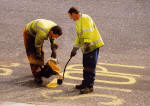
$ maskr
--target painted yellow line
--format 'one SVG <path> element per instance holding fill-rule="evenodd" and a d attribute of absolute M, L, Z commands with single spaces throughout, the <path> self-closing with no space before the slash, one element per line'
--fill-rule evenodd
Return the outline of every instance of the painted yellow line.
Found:
<path fill-rule="evenodd" d="M 124 92 L 132 92 L 132 90 L 130 89 L 123 89 L 111 87 L 106 87 L 98 86 L 94 86 L 94 88 L 102 89 L 109 90 L 119 91 Z M 63 82 L 63 84 L 71 86 L 74 86 L 78 84 L 69 83 L 67 82 Z"/>
<path fill-rule="evenodd" d="M 45 86 L 48 88 L 51 87 L 52 88 L 56 88 L 58 86 L 57 82 L 57 78 L 54 79 L 49 83 Z"/>
<path fill-rule="evenodd" d="M 6 68 L 0 68 L 0 76 L 4 76 L 11 75 L 13 71 L 13 70 Z M 2 69 L 2 74 L 1 72 Z"/>
<path fill-rule="evenodd" d="M 47 99 L 51 98 L 50 97 L 49 95 L 48 97 L 49 92 L 51 94 L 56 93 L 60 93 L 64 91 L 61 90 L 45 90 L 41 91 L 42 96 Z"/>
<path fill-rule="evenodd" d="M 81 64 L 74 64 L 67 66 L 67 68 L 65 69 L 70 70 L 79 70 L 77 71 L 83 70 L 83 65 Z"/>
<path fill-rule="evenodd" d="M 0 65 L 0 67 L 8 67 L 6 68 L 11 67 L 16 67 L 20 66 L 20 63 L 12 63 L 9 65 Z"/>
<path fill-rule="evenodd" d="M 140 75 L 136 74 L 130 74 L 124 73 L 112 72 L 103 72 L 106 74 L 116 75 L 123 76 L 129 76 L 138 77 L 142 77 Z M 99 70 L 95 71 L 101 73 L 101 71 L 97 71 Z"/>
<path fill-rule="evenodd" d="M 106 68 L 102 66 L 98 65 L 95 67 L 97 68 L 96 72 L 106 73 L 111 74 L 116 74 L 114 75 L 118 74 L 116 75 L 130 76 L 140 77 L 140 75 L 136 74 L 120 73 L 116 72 L 112 72 L 110 71 Z M 83 66 L 80 64 L 76 64 L 74 65 L 70 65 L 65 69 L 70 70 L 82 71 L 84 69 L 80 66 Z M 79 68 L 80 68 L 80 69 L 79 70 Z"/>
<path fill-rule="evenodd" d="M 60 90 L 47 90 L 45 91 L 41 91 L 42 96 L 47 99 L 52 98 L 50 99 L 61 100 L 72 100 L 84 98 L 95 97 L 99 97 L 103 98 L 112 99 L 112 101 L 108 102 L 98 102 L 98 104 L 109 105 L 118 105 L 123 104 L 124 100 L 119 98 L 115 96 L 103 94 L 92 94 L 94 93 L 81 95 L 71 96 L 61 96 L 63 97 L 59 96 L 55 97 L 57 96 L 50 96 L 50 94 L 58 93 L 62 93 L 64 91 Z"/>
<path fill-rule="evenodd" d="M 133 74 L 123 73 L 113 72 L 109 71 L 103 67 L 98 65 L 97 64 L 97 68 L 96 72 L 102 73 L 113 74 L 118 75 L 122 76 L 120 75 L 125 76 L 132 76 L 139 77 L 141 76 L 137 74 Z M 101 70 L 100 71 L 100 69 L 101 69 Z"/>
<path fill-rule="evenodd" d="M 105 83 L 110 84 L 114 84 L 125 85 L 134 84 L 136 81 L 134 77 L 124 76 L 115 75 L 102 73 L 97 73 L 97 76 L 101 76 L 112 77 L 121 79 L 125 79 L 128 81 L 121 81 L 123 82 L 119 81 L 114 81 L 102 80 L 96 79 L 95 82 Z M 65 73 L 65 77 L 71 79 L 78 80 L 82 80 L 82 78 L 78 77 L 71 76 L 70 74 L 77 73 L 75 74 L 80 74 L 83 72 L 79 71 L 68 71 Z"/>
<path fill-rule="evenodd" d="M 102 65 L 113 66 L 122 67 L 131 68 L 135 68 L 144 69 L 145 67 L 144 66 L 140 66 L 130 65 L 126 65 L 116 64 L 104 63 L 99 63 L 97 64 Z"/>
<path fill-rule="evenodd" d="M 70 100 L 68 99 L 72 100 L 84 98 L 95 97 L 99 97 L 111 99 L 113 100 L 110 102 L 99 102 L 100 104 L 107 105 L 119 105 L 123 103 L 125 101 L 123 99 L 119 99 L 118 97 L 110 95 L 102 94 L 85 94 L 83 95 L 71 96 L 67 97 L 69 96 L 65 97 L 66 96 L 60 97 L 53 97 L 54 99 L 61 100 Z"/>
<path fill-rule="evenodd" d="M 124 65 L 118 64 L 102 63 L 98 63 L 96 72 L 97 71 L 96 75 L 98 76 L 102 76 L 108 78 L 106 77 L 118 79 L 113 81 L 111 80 L 102 80 L 96 79 L 95 82 L 110 84 L 127 85 L 135 84 L 136 83 L 136 79 L 133 77 L 141 77 L 141 75 L 136 74 L 124 73 L 112 72 L 103 66 L 103 65 L 119 67 L 126 68 L 132 68 L 143 69 L 146 67 L 142 66 Z M 97 97 L 105 98 L 111 101 L 106 102 L 100 101 L 102 102 L 97 102 L 100 104 L 113 106 L 111 105 L 118 105 L 123 104 L 124 100 L 119 98 L 115 96 L 104 94 L 92 94 L 94 93 L 84 95 L 66 96 L 52 96 L 51 98 L 50 94 L 61 93 L 64 91 L 62 90 L 46 90 L 48 91 L 43 91 L 41 92 L 44 98 L 50 98 L 60 100 L 72 100 L 86 98 Z M 70 71 L 66 71 L 65 75 L 65 79 L 66 78 L 73 80 L 82 80 L 82 76 L 81 79 L 78 75 L 78 77 L 72 76 L 75 74 L 82 74 L 83 72 L 83 68 L 82 64 L 72 64 L 74 65 L 69 65 L 66 69 Z M 133 91 L 130 89 L 124 89 L 111 87 L 99 86 L 94 86 L 94 88 L 102 89 L 107 90 L 118 91 L 125 92 L 129 93 Z M 74 86 L 77 85 L 73 83 L 63 82 L 64 85 Z"/>

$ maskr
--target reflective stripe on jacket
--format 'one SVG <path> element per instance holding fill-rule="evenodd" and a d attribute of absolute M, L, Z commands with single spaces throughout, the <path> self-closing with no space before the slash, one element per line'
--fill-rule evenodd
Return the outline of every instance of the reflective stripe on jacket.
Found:
<path fill-rule="evenodd" d="M 38 19 L 34 20 L 28 23 L 25 28 L 26 28 L 26 29 L 29 34 L 30 35 L 34 37 L 35 37 L 35 47 L 37 48 L 37 52 L 39 52 L 39 54 L 41 50 L 40 49 L 44 42 L 44 40 L 47 40 L 48 39 L 49 31 L 50 31 L 52 27 L 56 26 L 57 24 L 49 20 L 43 19 Z"/>
<path fill-rule="evenodd" d="M 74 47 L 78 48 L 82 48 L 81 49 L 83 53 L 88 53 L 94 51 L 95 49 L 100 47 L 104 45 L 104 43 L 100 34 L 94 22 L 91 17 L 85 14 L 81 14 L 80 19 L 76 21 L 76 30 L 77 34 L 76 39 L 74 45 Z M 84 48 L 85 44 L 84 46 L 85 43 L 90 43 L 89 48 L 90 48 L 89 51 L 85 51 Z"/>

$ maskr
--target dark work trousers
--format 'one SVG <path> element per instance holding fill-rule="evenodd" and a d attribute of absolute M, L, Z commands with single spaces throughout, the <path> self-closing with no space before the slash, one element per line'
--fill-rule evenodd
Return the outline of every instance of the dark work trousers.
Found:
<path fill-rule="evenodd" d="M 37 57 L 35 45 L 35 38 L 28 34 L 26 30 L 24 28 L 24 34 L 23 35 L 24 39 L 24 43 L 26 51 L 27 56 L 29 61 L 33 76 L 35 77 L 33 78 L 40 78 L 40 76 L 39 72 L 42 66 L 43 64 L 44 66 L 44 53 L 45 52 L 41 51 L 42 56 L 41 57 Z M 42 51 L 42 46 L 41 49 Z"/>
<path fill-rule="evenodd" d="M 95 75 L 96 71 L 95 73 L 96 67 L 96 66 L 98 58 L 99 52 L 99 48 L 98 48 L 93 51 L 89 53 L 85 54 L 83 54 L 83 69 L 84 67 L 83 72 L 83 77 L 82 84 L 87 87 L 93 87 L 95 78 Z"/>

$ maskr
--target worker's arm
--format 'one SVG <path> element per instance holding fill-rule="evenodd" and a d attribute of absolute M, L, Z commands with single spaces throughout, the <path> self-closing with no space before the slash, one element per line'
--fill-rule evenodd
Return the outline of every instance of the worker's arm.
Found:
<path fill-rule="evenodd" d="M 84 38 L 84 43 L 91 43 L 92 41 L 91 36 L 92 38 L 92 34 L 94 30 L 94 24 L 93 20 L 89 17 L 87 17 L 83 19 L 82 23 L 82 27 L 83 35 L 82 35 Z"/>
<path fill-rule="evenodd" d="M 80 36 L 76 35 L 76 39 L 74 44 L 73 47 L 72 51 L 71 52 L 70 57 L 71 57 L 75 56 L 78 49 L 80 48 L 79 37 Z"/>
<path fill-rule="evenodd" d="M 82 35 L 84 38 L 84 47 L 85 51 L 88 51 L 89 50 L 89 46 L 92 41 L 92 39 L 94 28 L 94 24 L 93 20 L 89 17 L 87 17 L 83 19 L 82 23 L 82 27 L 83 35 Z"/>
<path fill-rule="evenodd" d="M 42 52 L 41 48 L 44 42 L 44 40 L 41 36 L 37 34 L 35 38 L 35 44 L 37 56 L 38 54 L 40 57 L 41 54 L 41 50 Z"/>
<path fill-rule="evenodd" d="M 79 36 L 77 34 L 76 37 L 73 47 L 74 48 L 79 49 L 80 47 Z"/>
<path fill-rule="evenodd" d="M 56 52 L 56 51 L 58 47 L 59 46 L 55 43 L 55 39 L 51 38 L 48 40 L 50 40 L 52 53 L 51 56 L 51 57 L 56 58 L 57 57 Z"/>

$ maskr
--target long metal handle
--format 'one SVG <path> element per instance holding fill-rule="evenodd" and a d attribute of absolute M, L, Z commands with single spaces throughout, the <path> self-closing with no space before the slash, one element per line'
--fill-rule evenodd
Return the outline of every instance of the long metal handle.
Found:
<path fill-rule="evenodd" d="M 66 68 L 72 57 L 70 57 L 66 64 L 64 68 L 63 76 L 63 80 L 64 80 L 64 76 L 66 69 Z"/>

